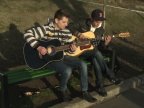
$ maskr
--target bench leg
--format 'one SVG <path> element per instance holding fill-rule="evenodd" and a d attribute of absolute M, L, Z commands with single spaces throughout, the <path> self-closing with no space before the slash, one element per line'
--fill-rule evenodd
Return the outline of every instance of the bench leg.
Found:
<path fill-rule="evenodd" d="M 9 108 L 9 101 L 8 88 L 8 81 L 7 76 L 1 76 L 1 108 Z"/>

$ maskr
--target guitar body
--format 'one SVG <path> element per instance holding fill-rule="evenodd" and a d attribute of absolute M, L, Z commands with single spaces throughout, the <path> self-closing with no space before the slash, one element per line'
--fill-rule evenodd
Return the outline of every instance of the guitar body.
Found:
<path fill-rule="evenodd" d="M 87 32 L 82 33 L 84 36 L 85 37 L 89 39 L 93 39 L 96 38 L 95 34 L 93 32 L 89 31 Z"/>
<path fill-rule="evenodd" d="M 71 53 L 66 53 L 66 55 L 73 56 L 78 56 L 85 52 L 85 51 L 92 50 L 94 49 L 93 45 L 90 43 L 88 44 L 86 44 L 82 46 L 78 46 L 77 50 L 75 52 Z M 96 40 L 95 39 L 97 38 L 93 32 L 90 31 L 82 33 L 85 37 L 86 38 L 91 40 L 92 39 Z M 123 38 L 131 36 L 130 35 L 130 33 L 128 32 L 125 32 L 121 33 L 113 35 L 113 37 L 122 37 Z"/>
<path fill-rule="evenodd" d="M 63 59 L 63 51 L 59 51 L 54 53 L 55 54 L 49 54 L 51 55 L 46 54 L 45 56 L 40 57 L 38 51 L 30 46 L 28 43 L 25 43 L 24 47 L 23 48 L 24 58 L 27 65 L 32 69 L 40 69 L 47 65 L 49 63 L 53 61 L 57 61 Z M 61 46 L 61 44 L 59 40 L 57 39 L 52 39 L 54 40 L 46 41 L 42 41 L 44 40 L 39 41 L 40 45 L 46 48 L 49 46 L 54 48 L 55 47 Z"/>
<path fill-rule="evenodd" d="M 73 56 L 78 56 L 85 52 L 85 51 L 92 50 L 94 49 L 93 45 L 90 43 L 82 46 L 78 46 L 75 52 L 70 53 L 66 53 L 66 55 Z M 82 33 L 86 38 L 90 39 L 94 39 L 95 38 L 95 34 L 94 33 L 89 31 L 90 32 L 86 32 Z"/>

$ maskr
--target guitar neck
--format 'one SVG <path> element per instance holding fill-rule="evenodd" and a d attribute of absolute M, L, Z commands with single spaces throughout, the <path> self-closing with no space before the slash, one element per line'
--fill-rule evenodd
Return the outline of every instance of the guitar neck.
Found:
<path fill-rule="evenodd" d="M 112 37 L 122 37 L 120 38 L 130 37 L 130 33 L 128 32 L 124 32 L 117 34 L 113 34 Z"/>
<path fill-rule="evenodd" d="M 75 42 L 75 45 L 78 46 L 83 46 L 88 44 L 92 44 L 96 42 L 98 41 L 96 40 L 103 40 L 102 37 L 95 37 L 94 33 L 92 32 L 85 32 L 87 33 L 82 33 L 87 36 L 88 39 L 86 40 L 79 40 Z M 130 35 L 130 33 L 128 32 L 125 32 L 121 33 L 112 35 L 112 37 L 122 37 L 123 38 L 131 36 Z M 62 51 L 70 49 L 70 44 L 61 46 L 55 48 L 55 52 L 56 51 L 59 52 L 57 51 Z M 75 39 L 74 37 L 73 41 Z"/>
<path fill-rule="evenodd" d="M 58 51 L 69 50 L 70 48 L 70 44 L 66 45 L 65 45 L 57 47 L 55 49 L 58 53 Z M 90 40 L 85 40 L 83 41 L 78 41 L 74 44 L 78 47 L 79 46 L 83 46 L 87 44 L 90 44 Z"/>
<path fill-rule="evenodd" d="M 55 49 L 57 52 L 70 49 L 70 45 L 62 45 L 64 46 L 55 47 Z"/>

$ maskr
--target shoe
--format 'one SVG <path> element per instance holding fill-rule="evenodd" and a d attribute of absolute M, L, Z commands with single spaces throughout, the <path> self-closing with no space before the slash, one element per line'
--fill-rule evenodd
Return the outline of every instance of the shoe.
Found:
<path fill-rule="evenodd" d="M 96 92 L 100 95 L 104 97 L 108 96 L 107 95 L 107 93 L 104 87 L 96 87 Z"/>
<path fill-rule="evenodd" d="M 61 97 L 59 97 L 63 100 L 61 101 L 67 102 L 72 100 L 71 96 L 69 95 L 68 90 L 64 91 L 60 91 L 61 95 Z"/>
<path fill-rule="evenodd" d="M 111 82 L 116 85 L 120 85 L 124 82 L 123 81 L 117 78 L 110 78 L 110 82 Z"/>
<path fill-rule="evenodd" d="M 93 97 L 86 91 L 85 91 L 81 94 L 83 94 L 83 99 L 85 99 L 87 101 L 92 103 L 97 101 L 97 99 Z"/>

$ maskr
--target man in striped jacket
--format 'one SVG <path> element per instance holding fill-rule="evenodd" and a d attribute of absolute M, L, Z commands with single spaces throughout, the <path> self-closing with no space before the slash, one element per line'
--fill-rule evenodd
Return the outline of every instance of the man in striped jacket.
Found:
<path fill-rule="evenodd" d="M 69 18 L 69 16 L 64 10 L 60 9 L 55 13 L 53 21 L 51 21 L 46 25 L 33 28 L 27 30 L 24 35 L 24 39 L 29 43 L 31 47 L 37 49 L 40 55 L 46 55 L 47 53 L 47 51 L 45 47 L 41 46 L 38 40 L 43 39 L 49 39 L 47 40 L 55 39 L 59 39 L 62 43 L 63 44 L 69 42 L 70 42 L 70 37 L 72 36 L 71 32 L 67 29 L 66 28 L 68 24 Z M 60 93 L 61 91 L 63 101 L 67 101 L 71 100 L 71 99 L 67 91 L 68 91 L 67 87 L 67 83 L 70 77 L 73 68 L 78 68 L 80 72 L 81 82 L 81 86 L 83 98 L 89 102 L 94 102 L 97 100 L 93 97 L 87 92 L 88 88 L 88 81 L 87 68 L 87 64 L 79 59 L 78 57 L 73 57 L 66 55 L 65 55 L 62 61 L 55 61 L 48 64 L 47 67 L 55 70 L 60 74 Z M 75 44 L 71 44 L 70 47 L 70 52 L 74 52 L 76 49 L 76 48 Z"/>

